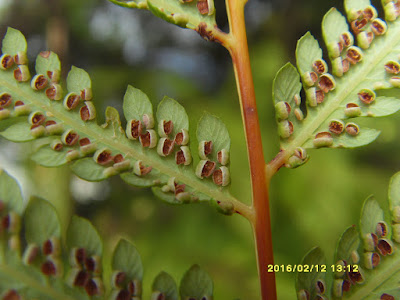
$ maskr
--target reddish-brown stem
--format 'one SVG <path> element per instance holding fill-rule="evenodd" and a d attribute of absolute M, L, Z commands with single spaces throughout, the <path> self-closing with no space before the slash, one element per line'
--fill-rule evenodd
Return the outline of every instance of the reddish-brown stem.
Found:
<path fill-rule="evenodd" d="M 267 272 L 267 266 L 273 263 L 273 253 L 268 190 L 269 182 L 266 177 L 265 168 L 265 161 L 263 153 L 262 141 L 258 117 L 254 87 L 251 70 L 244 19 L 244 9 L 245 1 L 239 0 L 227 0 L 227 9 L 231 32 L 230 33 L 230 39 L 226 45 L 231 55 L 234 67 L 241 108 L 243 122 L 245 130 L 249 161 L 251 175 L 252 193 L 252 198 L 255 217 L 251 221 L 253 228 L 255 238 L 258 267 L 261 289 L 262 300 L 276 300 L 276 293 L 275 274 Z"/>

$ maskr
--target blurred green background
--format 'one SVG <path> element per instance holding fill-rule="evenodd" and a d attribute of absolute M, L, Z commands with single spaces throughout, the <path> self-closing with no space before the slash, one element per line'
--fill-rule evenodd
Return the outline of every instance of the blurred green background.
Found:
<path fill-rule="evenodd" d="M 204 41 L 194 32 L 168 24 L 145 11 L 128 10 L 113 5 L 104 0 L 0 0 L 0 35 L 4 34 L 8 25 L 21 30 L 28 39 L 30 62 L 34 60 L 39 51 L 49 49 L 58 53 L 62 61 L 65 76 L 72 64 L 86 69 L 92 77 L 94 100 L 100 113 L 108 106 L 113 106 L 121 111 L 123 97 L 127 85 L 131 84 L 147 93 L 155 105 L 167 94 L 184 105 L 190 117 L 193 129 L 204 109 L 221 117 L 227 125 L 232 139 L 232 193 L 244 202 L 249 203 L 250 191 L 245 143 L 231 62 L 227 51 L 218 45 Z M 68 168 L 46 169 L 31 163 L 25 146 L 12 144 L 0 139 L 0 165 L 20 181 L 26 198 L 33 194 L 43 196 L 57 206 L 63 223 L 67 224 L 72 213 L 87 217 L 94 223 L 104 238 L 106 251 L 111 252 L 118 238 L 123 236 L 134 242 L 141 254 L 145 268 L 145 300 L 149 295 L 149 287 L 156 274 L 162 270 L 169 272 L 178 282 L 186 269 L 196 262 L 212 275 L 215 286 L 215 299 L 259 299 L 259 294 L 252 233 L 249 224 L 239 216 L 224 217 L 205 205 L 170 206 L 156 199 L 148 189 L 139 189 L 129 186 L 117 177 L 101 183 L 87 183 L 75 177 Z M 400 169 L 400 132 L 396 130 L 400 123 L 399 114 L 382 119 L 367 120 L 362 122 L 383 131 L 376 142 L 364 148 L 353 150 L 325 150 L 311 151 L 311 160 L 301 168 L 294 170 L 282 169 L 273 179 L 271 187 L 271 207 L 275 260 L 275 264 L 296 264 L 311 247 L 320 245 L 331 264 L 336 241 L 340 234 L 350 225 L 357 224 L 362 203 L 367 196 L 374 193 L 379 201 L 386 201 L 387 188 L 390 177 Z M 246 8 L 249 42 L 266 159 L 271 160 L 280 149 L 272 108 L 271 91 L 273 77 L 278 69 L 289 60 L 294 63 L 294 52 L 297 39 L 309 29 L 321 42 L 320 23 L 324 14 L 332 5 L 343 11 L 341 1 L 295 0 L 251 0 Z M 294 273 L 277 273 L 278 299 L 295 299 Z M 216 1 L 218 22 L 222 29 L 227 27 L 223 1 Z"/>

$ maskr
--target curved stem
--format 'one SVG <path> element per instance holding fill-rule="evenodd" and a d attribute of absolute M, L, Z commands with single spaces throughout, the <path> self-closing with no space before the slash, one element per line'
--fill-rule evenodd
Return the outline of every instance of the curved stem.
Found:
<path fill-rule="evenodd" d="M 262 300 L 272 300 L 276 299 L 276 294 L 275 273 L 267 273 L 267 266 L 273 263 L 273 257 L 272 238 L 269 205 L 269 197 L 268 193 L 269 181 L 266 176 L 261 134 L 258 117 L 254 87 L 251 69 L 245 28 L 244 11 L 245 0 L 227 0 L 227 12 L 231 31 L 230 34 L 230 39 L 226 45 L 232 57 L 239 96 L 243 121 L 245 130 L 251 177 L 253 209 L 254 207 L 255 218 L 251 221 L 253 228 L 255 238 L 258 269 L 260 280 Z"/>

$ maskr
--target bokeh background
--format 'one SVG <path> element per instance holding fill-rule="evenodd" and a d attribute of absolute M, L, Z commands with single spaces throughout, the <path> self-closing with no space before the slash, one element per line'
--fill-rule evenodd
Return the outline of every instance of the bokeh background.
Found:
<path fill-rule="evenodd" d="M 102 0 L 0 0 L 0 36 L 4 35 L 8 25 L 22 31 L 28 40 L 30 61 L 34 61 L 39 51 L 49 49 L 59 54 L 65 77 L 72 64 L 85 69 L 91 74 L 95 102 L 101 124 L 106 106 L 113 106 L 120 110 L 126 87 L 130 84 L 146 92 L 155 105 L 166 95 L 176 99 L 186 107 L 193 128 L 204 110 L 221 117 L 227 125 L 232 139 L 232 193 L 244 202 L 250 203 L 250 188 L 243 131 L 232 66 L 227 51 L 218 45 L 207 42 L 199 37 L 197 33 L 170 25 L 146 11 L 124 9 Z M 32 195 L 39 195 L 51 201 L 58 209 L 62 223 L 66 226 L 72 213 L 90 218 L 104 238 L 105 251 L 110 253 L 119 237 L 123 236 L 134 242 L 140 253 L 145 267 L 145 300 L 149 295 L 149 288 L 154 277 L 162 270 L 167 271 L 179 282 L 185 270 L 195 263 L 199 264 L 213 276 L 215 287 L 215 299 L 259 299 L 259 293 L 252 232 L 248 223 L 239 216 L 225 217 L 206 205 L 170 206 L 155 198 L 148 189 L 140 189 L 129 186 L 117 177 L 98 183 L 88 183 L 74 176 L 67 167 L 52 169 L 41 168 L 29 160 L 29 146 L 9 143 L 0 138 L 0 166 L 20 180 L 26 200 Z M 381 129 L 382 133 L 376 142 L 364 148 L 352 150 L 337 150 L 323 149 L 310 152 L 311 160 L 299 169 L 292 170 L 282 169 L 273 179 L 271 189 L 271 208 L 275 258 L 275 263 L 280 265 L 297 264 L 310 248 L 320 244 L 331 264 L 336 242 L 340 234 L 350 225 L 357 224 L 362 203 L 371 193 L 385 205 L 388 183 L 391 176 L 400 169 L 399 114 L 382 119 L 364 120 L 359 122 Z M 250 0 L 246 8 L 249 43 L 266 159 L 271 160 L 279 150 L 271 96 L 272 81 L 279 68 L 288 61 L 295 63 L 294 55 L 297 39 L 308 30 L 321 41 L 320 23 L 325 12 L 333 5 L 343 12 L 341 0 Z M 277 273 L 278 299 L 295 299 L 294 273 Z M 216 0 L 218 25 L 225 30 L 227 26 L 223 0 Z"/>

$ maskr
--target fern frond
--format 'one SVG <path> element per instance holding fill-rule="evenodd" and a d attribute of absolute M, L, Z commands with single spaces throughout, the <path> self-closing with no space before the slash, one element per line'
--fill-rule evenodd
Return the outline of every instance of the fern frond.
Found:
<path fill-rule="evenodd" d="M 397 89 L 400 85 L 400 66 L 399 62 L 400 32 L 398 1 L 383 1 L 386 22 L 377 17 L 377 12 L 369 1 L 353 0 L 345 0 L 345 6 L 349 25 L 343 15 L 334 8 L 325 15 L 322 24 L 322 31 L 330 61 L 330 71 L 327 64 L 323 59 L 323 54 L 317 40 L 308 32 L 298 42 L 296 52 L 297 68 L 289 63 L 282 67 L 275 77 L 273 91 L 279 133 L 281 137 L 281 149 L 286 151 L 286 167 L 296 167 L 306 162 L 308 158 L 305 149 L 325 147 L 336 148 L 352 148 L 369 144 L 379 136 L 378 130 L 357 126 L 357 117 L 380 117 L 396 113 L 400 108 L 399 98 L 379 96 L 379 91 L 383 89 Z M 302 100 L 300 96 L 302 87 L 305 95 Z"/>
<path fill-rule="evenodd" d="M 32 198 L 24 211 L 21 194 L 17 182 L 4 171 L 0 171 L 0 299 L 86 300 L 93 299 L 107 299 L 111 300 L 132 299 L 142 299 L 142 288 L 143 268 L 140 255 L 133 244 L 124 239 L 119 241 L 112 254 L 112 259 L 104 259 L 104 261 L 111 262 L 111 266 L 103 266 L 103 247 L 101 238 L 97 231 L 88 220 L 75 216 L 74 215 L 67 229 L 66 238 L 62 238 L 59 219 L 54 207 L 48 201 L 38 198 Z M 195 264 L 184 275 L 180 284 L 181 299 L 211 299 L 213 295 L 213 284 L 209 275 Z M 178 300 L 178 288 L 173 278 L 167 272 L 161 272 L 153 282 L 151 293 L 153 299 Z"/>
<path fill-rule="evenodd" d="M 196 31 L 204 38 L 211 41 L 221 41 L 221 36 L 226 35 L 218 29 L 215 18 L 215 8 L 213 0 L 151 0 L 136 0 L 132 1 L 126 0 L 108 0 L 111 2 L 120 6 L 128 8 L 148 9 L 156 16 L 163 19 L 168 22 L 184 28 L 188 28 Z"/>
<path fill-rule="evenodd" d="M 400 255 L 399 251 L 400 235 L 400 172 L 392 177 L 389 187 L 389 200 L 390 214 L 385 214 L 376 199 L 372 196 L 366 199 L 362 209 L 359 230 L 354 226 L 349 227 L 342 235 L 338 241 L 333 263 L 327 265 L 321 250 L 317 248 L 310 251 L 303 260 L 302 264 L 314 267 L 314 273 L 297 273 L 296 287 L 298 294 L 298 299 L 324 299 L 332 297 L 334 299 L 399 299 L 400 293 L 398 286 L 398 279 L 400 272 Z M 326 272 L 320 272 L 324 265 Z M 332 279 L 328 275 L 331 270 Z M 315 269 L 318 264 L 320 269 Z"/>
<path fill-rule="evenodd" d="M 19 31 L 9 28 L 4 40 L 2 63 L 3 68 L 0 72 L 0 135 L 11 141 L 18 142 L 41 140 L 41 146 L 33 156 L 33 160 L 46 167 L 54 167 L 69 163 L 76 174 L 82 178 L 91 181 L 99 181 L 118 174 L 129 184 L 142 187 L 152 187 L 156 195 L 169 202 L 178 204 L 200 201 L 213 201 L 226 213 L 232 213 L 236 210 L 246 214 L 247 208 L 230 194 L 227 187 L 229 183 L 229 163 L 230 137 L 224 124 L 215 116 L 205 114 L 198 124 L 197 143 L 194 137 L 189 137 L 189 120 L 184 108 L 173 99 L 166 97 L 161 101 L 154 116 L 152 103 L 142 91 L 129 86 L 124 97 L 123 108 L 127 124 L 123 129 L 118 111 L 110 106 L 106 110 L 106 123 L 100 126 L 96 122 L 96 110 L 92 100 L 91 82 L 89 76 L 84 70 L 73 67 L 68 74 L 66 86 L 60 82 L 60 63 L 56 54 L 49 52 L 41 52 L 36 61 L 36 74 L 31 80 L 26 57 L 26 42 L 24 37 Z"/>

